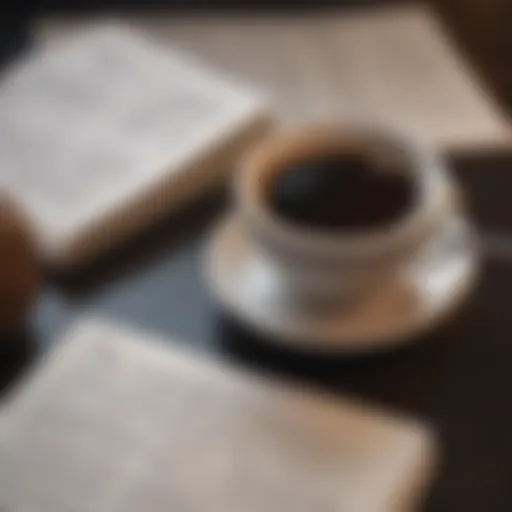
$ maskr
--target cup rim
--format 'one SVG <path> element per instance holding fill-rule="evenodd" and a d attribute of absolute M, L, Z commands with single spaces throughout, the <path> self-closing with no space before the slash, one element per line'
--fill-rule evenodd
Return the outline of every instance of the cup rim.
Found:
<path fill-rule="evenodd" d="M 361 125 L 326 124 L 300 127 L 290 132 L 274 134 L 261 142 L 247 154 L 243 160 L 235 181 L 235 199 L 240 213 L 252 228 L 281 244 L 309 253 L 338 255 L 342 253 L 346 255 L 372 254 L 381 255 L 414 238 L 423 236 L 446 212 L 450 199 L 447 186 L 441 176 L 442 161 L 434 150 L 425 146 L 415 139 L 388 127 Z M 412 208 L 398 219 L 382 226 L 366 229 L 359 232 L 327 232 L 299 226 L 281 217 L 270 209 L 262 194 L 261 180 L 267 178 L 280 164 L 303 155 L 309 155 L 320 147 L 334 147 L 340 143 L 369 141 L 376 137 L 385 144 L 389 144 L 402 151 L 408 161 L 418 188 L 418 198 Z"/>

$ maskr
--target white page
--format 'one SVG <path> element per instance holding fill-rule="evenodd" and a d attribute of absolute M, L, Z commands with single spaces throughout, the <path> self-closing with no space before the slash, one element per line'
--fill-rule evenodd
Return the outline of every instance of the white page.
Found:
<path fill-rule="evenodd" d="M 72 328 L 55 352 L 13 397 L 0 414 L 0 508 L 11 511 L 68 512 L 203 511 L 241 511 L 292 512 L 320 510 L 338 512 L 403 512 L 414 508 L 428 479 L 433 460 L 433 442 L 429 430 L 416 422 L 386 414 L 341 398 L 328 398 L 251 375 L 229 366 L 165 347 L 160 340 L 104 320 L 90 319 Z"/>
<path fill-rule="evenodd" d="M 509 121 L 450 40 L 435 15 L 421 5 L 348 11 L 337 11 L 290 16 L 224 15 L 201 17 L 160 16 L 132 19 L 133 24 L 144 28 L 164 42 L 175 44 L 204 57 L 221 68 L 238 74 L 256 85 L 273 93 L 275 109 L 285 123 L 303 123 L 311 120 L 363 118 L 391 124 L 441 149 L 469 149 L 507 145 L 511 142 Z M 45 24 L 44 35 L 50 40 L 66 30 L 73 30 L 77 24 L 69 22 Z"/>
<path fill-rule="evenodd" d="M 148 41 L 142 34 L 119 25 L 107 23 L 92 27 L 62 42 L 41 49 L 14 67 L 5 79 L 0 95 L 0 185 L 13 193 L 24 203 L 36 222 L 44 245 L 49 253 L 62 251 L 95 222 L 108 224 L 108 214 L 141 197 L 147 201 L 149 210 L 160 185 L 171 185 L 168 195 L 159 199 L 172 205 L 180 200 L 182 189 L 208 182 L 208 173 L 219 172 L 207 161 L 202 161 L 203 154 L 220 151 L 232 138 L 245 130 L 263 114 L 263 98 L 245 86 L 226 79 L 202 65 L 169 48 L 163 48 Z"/>

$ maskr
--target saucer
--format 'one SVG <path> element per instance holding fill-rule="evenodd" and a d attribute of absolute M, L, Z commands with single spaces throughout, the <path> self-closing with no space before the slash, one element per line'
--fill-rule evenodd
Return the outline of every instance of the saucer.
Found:
<path fill-rule="evenodd" d="M 234 214 L 222 221 L 214 233 L 207 257 L 207 272 L 212 291 L 225 310 L 235 319 L 272 342 L 313 351 L 344 353 L 356 353 L 382 349 L 410 342 L 426 331 L 435 327 L 453 313 L 473 288 L 479 265 L 478 251 L 472 229 L 466 220 L 459 216 L 449 218 L 436 235 L 425 247 L 414 261 L 403 269 L 391 283 L 382 287 L 363 300 L 326 309 L 308 307 L 294 298 L 279 273 L 252 244 L 244 230 L 240 219 Z"/>

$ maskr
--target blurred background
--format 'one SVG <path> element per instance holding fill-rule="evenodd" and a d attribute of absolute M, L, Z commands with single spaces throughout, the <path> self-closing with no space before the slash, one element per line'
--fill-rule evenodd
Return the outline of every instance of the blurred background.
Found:
<path fill-rule="evenodd" d="M 0 55 L 7 56 L 25 43 L 33 23 L 38 17 L 88 14 L 100 12 L 107 13 L 144 13 L 159 11 L 188 13 L 193 12 L 203 15 L 213 12 L 224 11 L 274 12 L 281 15 L 294 12 L 318 11 L 327 8 L 338 7 L 347 9 L 380 5 L 389 5 L 418 3 L 413 1 L 377 0 L 277 0 L 85 0 L 22 0 L 17 2 L 8 1 L 2 9 L 1 26 Z M 454 35 L 464 51 L 469 54 L 475 66 L 484 73 L 487 81 L 506 103 L 508 109 L 512 109 L 512 56 L 509 50 L 512 45 L 512 32 L 509 25 L 512 14 L 512 4 L 507 0 L 430 0 L 425 2 L 436 9 L 441 15 L 445 23 L 446 29 Z"/>
<path fill-rule="evenodd" d="M 417 349 L 382 358 L 315 365 L 306 360 L 249 353 L 235 356 L 257 362 L 258 369 L 273 367 L 299 378 L 314 381 L 341 393 L 348 392 L 426 419 L 438 430 L 446 463 L 427 510 L 508 511 L 512 502 L 510 481 L 512 453 L 510 431 L 512 420 L 508 404 L 510 392 L 510 338 L 512 330 L 508 303 L 512 285 L 511 246 L 510 242 L 501 261 L 486 262 L 482 284 L 464 315 Z M 207 225 L 225 204 L 224 198 L 212 197 L 184 214 L 177 222 L 167 222 L 130 246 L 132 258 L 126 256 L 130 251 L 123 248 L 76 293 L 75 289 L 57 286 L 50 280 L 46 283 L 38 308 L 35 336 L 37 344 L 50 345 L 56 338 L 55 325 L 68 323 L 78 311 L 92 304 L 100 309 L 188 341 L 208 351 L 230 352 L 231 337 L 237 346 L 241 336 L 224 325 L 215 333 L 212 328 L 216 321 L 215 313 L 204 291 L 198 270 L 198 255 L 205 239 Z M 205 17 L 234 12 L 256 17 L 261 14 L 285 17 L 296 14 L 306 17 L 334 8 L 341 12 L 417 2 L 383 0 L 55 0 L 21 0 L 3 5 L 0 20 L 0 62 L 6 66 L 17 55 L 34 44 L 41 21 L 116 15 L 144 16 L 161 13 L 170 17 L 184 14 Z M 508 113 L 512 113 L 512 2 L 508 0 L 431 0 L 426 3 L 439 14 L 444 29 L 491 93 Z M 479 228 L 509 230 L 512 223 L 509 192 L 512 188 L 511 159 L 509 150 L 506 155 L 494 153 L 483 158 L 473 155 L 447 155 L 450 164 L 462 178 Z M 10 382 L 17 373 L 13 367 L 0 371 L 1 381 Z M 32 360 L 32 355 L 22 354 L 22 358 Z"/>

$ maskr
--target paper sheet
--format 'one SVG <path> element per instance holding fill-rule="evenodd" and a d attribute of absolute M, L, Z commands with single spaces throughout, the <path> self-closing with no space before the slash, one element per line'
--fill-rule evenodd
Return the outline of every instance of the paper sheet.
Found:
<path fill-rule="evenodd" d="M 415 422 L 379 412 L 348 400 L 328 398 L 280 383 L 267 381 L 236 368 L 165 347 L 160 340 L 104 320 L 88 319 L 73 328 L 48 360 L 0 412 L 0 509 L 12 512 L 35 510 L 42 512 L 141 512 L 195 511 L 338 512 L 402 512 L 413 510 L 432 469 L 434 443 L 429 429 Z"/>
<path fill-rule="evenodd" d="M 130 20 L 164 42 L 177 44 L 194 54 L 200 55 L 222 69 L 242 77 L 273 95 L 275 108 L 283 121 L 289 123 L 326 119 L 340 120 L 358 118 L 388 123 L 443 149 L 466 149 L 507 145 L 510 141 L 510 125 L 497 104 L 485 91 L 482 84 L 445 33 L 437 17 L 424 6 L 408 6 L 356 11 L 309 12 L 296 16 L 221 15 L 186 17 L 161 15 Z M 70 21 L 62 23 L 47 23 L 43 33 L 49 39 L 76 28 L 77 24 Z"/>
<path fill-rule="evenodd" d="M 175 51 L 148 41 L 145 35 L 116 23 L 102 23 L 89 28 L 59 44 L 39 49 L 15 65 L 3 79 L 0 91 L 0 188 L 6 189 L 22 202 L 36 223 L 44 253 L 51 262 L 79 259 L 93 251 L 94 242 L 103 231 L 106 245 L 111 245 L 117 237 L 136 230 L 140 224 L 179 205 L 192 194 L 225 177 L 234 158 L 253 139 L 250 132 L 257 132 L 266 114 L 263 98 L 258 93 Z M 237 137 L 249 140 L 235 142 Z"/>

